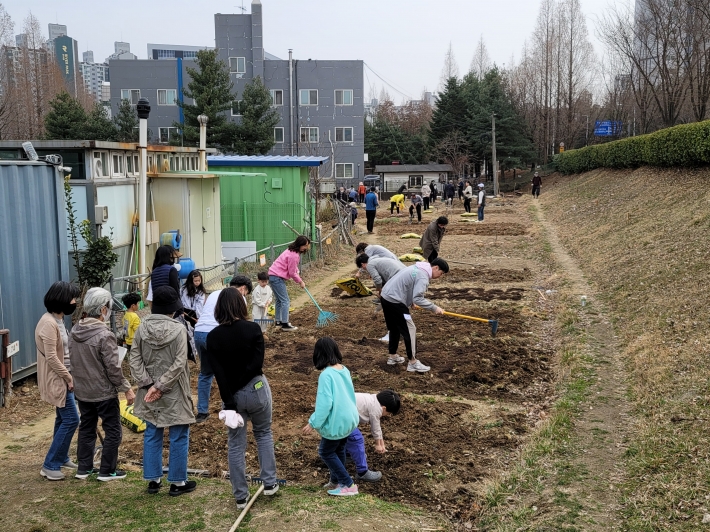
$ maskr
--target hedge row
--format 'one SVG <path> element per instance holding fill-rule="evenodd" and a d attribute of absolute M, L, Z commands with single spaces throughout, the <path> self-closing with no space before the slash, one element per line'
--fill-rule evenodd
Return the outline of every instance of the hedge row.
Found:
<path fill-rule="evenodd" d="M 572 150 L 556 155 L 554 160 L 557 170 L 565 174 L 579 173 L 599 168 L 634 168 L 642 166 L 669 167 L 689 167 L 710 165 L 710 120 L 701 122 L 681 125 L 661 130 L 650 134 L 627 138 L 609 143 Z"/>

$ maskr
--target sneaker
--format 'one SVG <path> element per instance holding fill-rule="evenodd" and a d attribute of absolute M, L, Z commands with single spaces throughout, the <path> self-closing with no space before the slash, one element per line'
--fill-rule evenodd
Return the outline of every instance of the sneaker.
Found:
<path fill-rule="evenodd" d="M 250 498 L 249 495 L 248 497 L 244 499 L 240 499 L 236 501 L 236 505 L 238 510 L 243 510 L 247 505 Z"/>
<path fill-rule="evenodd" d="M 282 323 L 281 326 L 281 330 L 284 331 L 295 331 L 299 328 L 295 326 L 294 326 L 288 322 L 286 323 Z"/>
<path fill-rule="evenodd" d="M 263 493 L 268 496 L 274 495 L 279 489 L 279 484 L 275 484 L 271 486 L 265 486 Z"/>
<path fill-rule="evenodd" d="M 59 470 L 51 470 L 41 467 L 40 475 L 44 477 L 51 481 L 56 481 L 65 479 L 65 475 Z"/>
<path fill-rule="evenodd" d="M 334 482 L 330 481 L 323 485 L 323 487 L 327 490 L 331 490 L 335 489 L 340 485 L 336 482 Z"/>
<path fill-rule="evenodd" d="M 327 492 L 329 495 L 338 496 L 354 496 L 359 494 L 357 485 L 353 484 L 352 486 L 348 487 L 343 486 L 339 486 L 336 488 Z"/>
<path fill-rule="evenodd" d="M 147 493 L 152 494 L 157 494 L 162 486 L 162 482 L 150 481 L 147 488 Z"/>
<path fill-rule="evenodd" d="M 183 485 L 179 486 L 175 484 L 171 484 L 169 492 L 169 496 L 177 496 L 194 491 L 196 488 L 196 481 L 189 480 Z"/>
<path fill-rule="evenodd" d="M 117 480 L 126 478 L 126 473 L 124 470 L 120 470 L 116 469 L 113 473 L 107 473 L 103 474 L 99 473 L 97 477 L 97 480 L 106 482 L 107 481 Z"/>
<path fill-rule="evenodd" d="M 389 332 L 387 332 L 387 334 L 381 338 L 380 339 L 381 342 L 389 342 Z"/>
<path fill-rule="evenodd" d="M 359 475 L 361 474 L 356 474 L 356 480 L 361 481 L 359 480 L 370 482 L 377 482 L 381 480 L 382 476 L 382 472 L 369 470 L 364 473 L 365 474 Z"/>
<path fill-rule="evenodd" d="M 201 423 L 205 421 L 209 417 L 209 413 L 198 413 L 195 418 L 195 422 L 197 423 Z"/>
<path fill-rule="evenodd" d="M 77 470 L 75 477 L 77 479 L 83 480 L 87 478 L 92 474 L 97 473 L 98 473 L 98 470 L 92 469 L 86 471 L 81 470 Z"/>
<path fill-rule="evenodd" d="M 72 461 L 71 460 L 67 460 L 61 467 L 63 468 L 76 470 L 78 469 L 78 465 Z"/>
<path fill-rule="evenodd" d="M 395 365 L 404 363 L 405 359 L 404 357 L 395 355 L 394 356 L 390 356 L 387 361 L 388 366 L 389 365 Z"/>
<path fill-rule="evenodd" d="M 429 371 L 430 367 L 423 364 L 418 360 L 417 360 L 413 363 L 409 363 L 407 369 L 408 372 L 413 372 L 424 373 Z"/>

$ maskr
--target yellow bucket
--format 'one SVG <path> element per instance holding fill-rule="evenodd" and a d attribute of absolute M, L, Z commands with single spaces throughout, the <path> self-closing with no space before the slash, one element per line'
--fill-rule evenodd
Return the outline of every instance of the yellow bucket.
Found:
<path fill-rule="evenodd" d="M 146 431 L 146 422 L 138 417 L 134 414 L 134 405 L 127 405 L 127 400 L 120 400 L 120 418 L 121 424 L 128 428 L 130 430 L 136 433 L 140 433 Z"/>

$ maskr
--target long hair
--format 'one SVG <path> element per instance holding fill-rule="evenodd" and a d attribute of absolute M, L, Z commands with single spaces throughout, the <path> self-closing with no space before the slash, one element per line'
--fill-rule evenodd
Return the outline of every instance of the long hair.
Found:
<path fill-rule="evenodd" d="M 302 246 L 306 245 L 311 243 L 311 239 L 306 236 L 301 235 L 297 237 L 295 241 L 288 246 L 288 250 L 299 253 Z"/>
<path fill-rule="evenodd" d="M 207 294 L 207 293 L 204 287 L 204 280 L 200 271 L 196 269 L 190 272 L 186 280 L 183 288 L 191 299 L 195 297 L 198 293 Z M 195 277 L 199 277 L 202 281 L 199 286 L 195 286 L 194 281 Z"/>
<path fill-rule="evenodd" d="M 173 258 L 176 250 L 172 246 L 168 245 L 164 245 L 159 247 L 156 251 L 155 257 L 152 269 L 154 270 L 158 267 L 164 265 L 173 265 Z"/>
<path fill-rule="evenodd" d="M 247 320 L 247 313 L 246 304 L 242 295 L 235 287 L 229 287 L 221 291 L 216 304 L 214 314 L 215 320 L 220 324 L 230 324 L 238 320 Z"/>

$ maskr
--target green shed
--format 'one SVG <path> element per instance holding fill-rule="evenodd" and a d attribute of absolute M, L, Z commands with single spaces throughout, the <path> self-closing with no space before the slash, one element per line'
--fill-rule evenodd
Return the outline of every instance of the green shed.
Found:
<path fill-rule="evenodd" d="M 264 249 L 272 244 L 281 244 L 292 241 L 295 237 L 294 233 L 281 222 L 285 221 L 302 234 L 307 234 L 312 237 L 313 225 L 311 221 L 314 209 L 309 188 L 309 168 L 321 166 L 328 158 L 324 157 L 290 156 L 231 156 L 222 155 L 207 157 L 209 170 L 221 172 L 266 173 L 265 177 L 220 176 L 220 209 L 222 242 L 256 241 L 256 250 Z"/>

